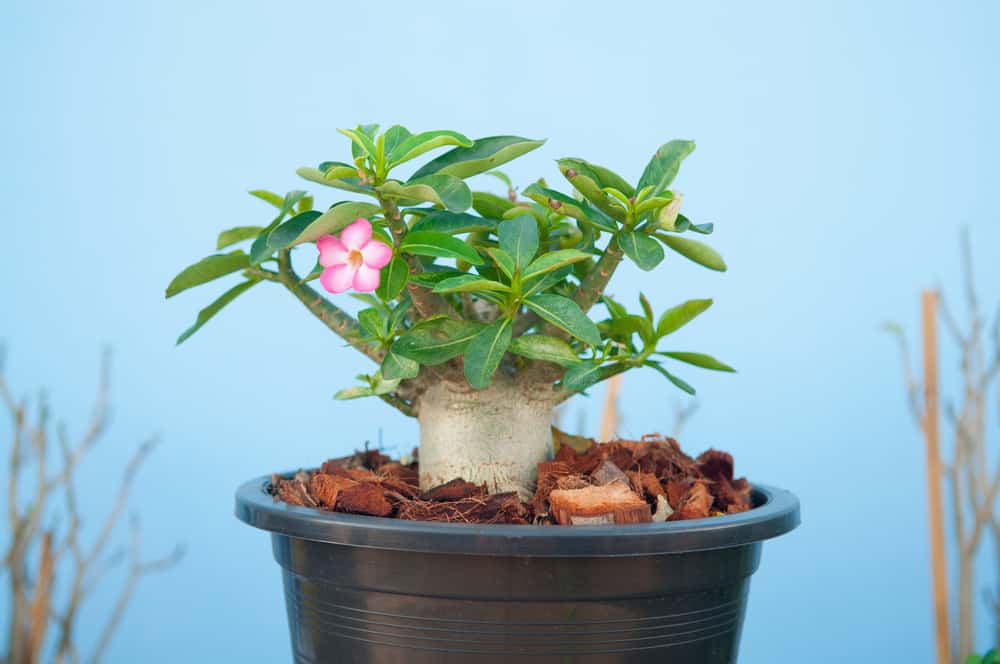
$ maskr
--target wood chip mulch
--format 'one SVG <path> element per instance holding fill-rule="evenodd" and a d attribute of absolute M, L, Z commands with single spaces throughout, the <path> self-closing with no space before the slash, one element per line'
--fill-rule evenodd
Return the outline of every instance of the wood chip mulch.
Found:
<path fill-rule="evenodd" d="M 734 478 L 732 455 L 712 448 L 694 459 L 683 452 L 675 439 L 650 434 L 637 441 L 617 440 L 601 444 L 553 430 L 557 451 L 553 460 L 538 464 L 538 478 L 532 499 L 524 503 L 515 492 L 490 494 L 485 487 L 457 479 L 422 493 L 419 488 L 417 460 L 406 466 L 375 450 L 360 451 L 348 457 L 328 460 L 319 469 L 298 471 L 291 479 L 273 475 L 270 490 L 276 501 L 331 511 L 410 520 L 487 524 L 584 525 L 694 519 L 746 511 L 752 507 L 750 483 L 744 478 Z"/>

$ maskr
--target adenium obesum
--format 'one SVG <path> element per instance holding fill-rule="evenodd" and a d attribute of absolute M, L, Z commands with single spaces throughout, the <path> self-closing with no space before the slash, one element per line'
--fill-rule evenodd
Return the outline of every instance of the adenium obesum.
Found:
<path fill-rule="evenodd" d="M 372 370 L 359 376 L 359 383 L 336 392 L 337 399 L 375 398 L 420 421 L 420 484 L 428 488 L 458 477 L 497 490 L 526 490 L 534 481 L 537 464 L 552 454 L 550 423 L 555 406 L 613 376 L 636 368 L 655 371 L 676 387 L 693 395 L 695 389 L 674 371 L 685 365 L 726 372 L 733 368 L 709 355 L 674 345 L 673 337 L 714 303 L 705 296 L 684 300 L 657 313 L 642 292 L 626 298 L 608 296 L 609 282 L 625 260 L 648 272 L 679 257 L 718 272 L 727 268 L 720 254 L 698 238 L 712 234 L 714 225 L 694 223 L 681 212 L 681 195 L 671 187 L 683 161 L 695 150 L 693 141 L 672 139 L 659 147 L 637 178 L 625 177 L 606 167 L 578 158 L 557 159 L 558 169 L 572 191 L 561 191 L 542 178 L 519 190 L 498 167 L 541 147 L 545 141 L 505 135 L 473 139 L 450 129 L 414 133 L 396 124 L 381 132 L 376 124 L 338 130 L 350 140 L 346 161 L 326 161 L 297 171 L 306 180 L 346 196 L 328 206 L 314 207 L 315 197 L 300 189 L 282 195 L 261 189 L 249 193 L 275 208 L 260 222 L 240 220 L 217 237 L 216 252 L 181 271 L 167 287 L 167 297 L 232 274 L 243 278 L 205 307 L 177 342 L 188 339 L 225 306 L 262 282 L 277 284 L 295 296 L 328 329 L 374 363 Z M 499 194 L 469 184 L 483 184 L 480 174 L 496 176 L 506 186 Z M 346 297 L 326 298 L 322 290 L 335 294 L 351 290 L 363 306 L 354 308 Z M 443 151 L 412 170 L 412 162 L 435 150 Z M 701 289 L 700 283 L 687 277 L 669 282 Z"/>

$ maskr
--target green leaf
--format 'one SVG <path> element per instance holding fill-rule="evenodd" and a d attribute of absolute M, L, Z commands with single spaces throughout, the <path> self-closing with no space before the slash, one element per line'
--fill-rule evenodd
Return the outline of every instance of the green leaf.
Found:
<path fill-rule="evenodd" d="M 657 323 L 656 332 L 657 337 L 664 337 L 674 332 L 682 327 L 709 308 L 713 303 L 713 299 L 696 299 L 687 301 L 664 312 Z"/>
<path fill-rule="evenodd" d="M 309 167 L 303 167 L 296 170 L 296 172 L 300 177 L 319 184 L 344 190 L 369 195 L 374 195 L 374 190 L 372 186 L 368 184 L 362 184 L 361 179 L 355 176 L 331 179 L 326 177 L 322 170 Z"/>
<path fill-rule="evenodd" d="M 374 395 L 378 396 L 392 393 L 397 389 L 402 379 L 394 379 L 390 380 L 380 376 L 381 372 L 380 371 L 376 373 L 376 382 L 373 391 Z"/>
<path fill-rule="evenodd" d="M 458 259 L 474 265 L 481 265 L 484 261 L 475 250 L 463 241 L 446 234 L 430 231 L 411 231 L 405 235 L 399 247 L 400 251 L 416 255 Z"/>
<path fill-rule="evenodd" d="M 432 288 L 442 281 L 449 278 L 466 273 L 453 269 L 445 269 L 437 271 L 427 271 L 418 273 L 410 274 L 408 278 L 408 282 L 413 282 L 425 287 Z"/>
<path fill-rule="evenodd" d="M 386 336 L 387 330 L 387 318 L 385 313 L 377 308 L 368 308 L 358 312 L 358 321 L 363 331 L 371 338 L 381 340 Z"/>
<path fill-rule="evenodd" d="M 399 328 L 403 325 L 407 314 L 411 308 L 412 304 L 411 298 L 407 294 L 389 313 L 387 323 L 389 334 L 395 334 Z"/>
<path fill-rule="evenodd" d="M 517 206 L 506 198 L 485 192 L 473 192 L 473 201 L 472 205 L 476 212 L 484 217 L 496 219 L 501 219 L 507 212 Z"/>
<path fill-rule="evenodd" d="M 547 273 L 576 262 L 589 259 L 590 255 L 576 249 L 564 249 L 543 254 L 529 264 L 523 271 L 521 275 L 522 282 L 526 282 Z"/>
<path fill-rule="evenodd" d="M 499 248 L 488 248 L 487 252 L 501 271 L 509 278 L 513 278 L 513 275 L 516 269 L 516 264 L 514 259 L 511 255 Z"/>
<path fill-rule="evenodd" d="M 497 281 L 482 278 L 478 276 L 470 274 L 464 274 L 459 276 L 451 277 L 440 282 L 434 287 L 433 291 L 437 293 L 465 292 L 484 291 L 492 291 L 511 292 L 510 287 Z"/>
<path fill-rule="evenodd" d="M 598 181 L 603 188 L 612 188 L 622 193 L 627 197 L 632 197 L 635 193 L 635 188 L 621 176 L 607 168 L 593 163 L 589 163 L 591 170 L 597 175 Z"/>
<path fill-rule="evenodd" d="M 612 318 L 622 318 L 628 315 L 626 308 L 605 294 L 602 299 L 602 301 L 605 305 L 609 313 Z"/>
<path fill-rule="evenodd" d="M 254 196 L 269 203 L 280 210 L 284 204 L 284 197 L 276 193 L 265 190 L 252 190 L 248 192 L 253 196 Z"/>
<path fill-rule="evenodd" d="M 623 207 L 610 201 L 603 188 L 611 188 L 621 190 L 621 185 L 630 186 L 618 177 L 614 184 L 604 181 L 589 163 L 581 159 L 565 158 L 557 161 L 560 171 L 578 192 L 605 213 L 620 221 L 624 221 L 627 213 Z"/>
<path fill-rule="evenodd" d="M 695 389 L 685 381 L 666 370 L 657 362 L 653 360 L 646 360 L 644 365 L 655 369 L 681 390 L 691 395 L 695 395 L 696 393 Z"/>
<path fill-rule="evenodd" d="M 686 352 L 670 351 L 668 352 L 657 352 L 657 354 L 699 367 L 712 370 L 728 372 L 735 372 L 736 370 L 730 366 L 723 363 L 708 355 L 694 352 Z"/>
<path fill-rule="evenodd" d="M 678 214 L 674 224 L 673 232 L 682 232 L 690 230 L 700 234 L 710 235 L 714 230 L 714 224 L 710 222 L 702 224 L 695 224 L 682 214 Z"/>
<path fill-rule="evenodd" d="M 391 154 L 398 149 L 400 145 L 404 143 L 413 136 L 409 130 L 400 125 L 394 125 L 384 132 L 383 145 L 384 153 L 387 157 L 387 161 L 391 162 Z"/>
<path fill-rule="evenodd" d="M 320 164 L 319 168 L 325 180 L 331 180 L 345 178 L 358 177 L 358 168 L 350 164 L 334 161 L 327 161 Z"/>
<path fill-rule="evenodd" d="M 337 131 L 351 139 L 357 150 L 352 147 L 352 153 L 356 158 L 362 155 L 366 156 L 374 162 L 377 152 L 376 146 L 371 134 L 377 131 L 377 125 L 366 125 L 365 128 L 359 125 L 357 129 L 337 129 Z M 376 127 L 376 129 L 369 133 L 367 129 L 372 126 Z"/>
<path fill-rule="evenodd" d="M 369 218 L 381 211 L 377 205 L 363 202 L 346 201 L 337 203 L 325 212 L 309 211 L 298 214 L 273 230 L 268 239 L 268 246 L 272 249 L 283 249 L 309 242 L 314 242 L 324 235 L 334 234 L 340 231 L 358 218 Z"/>
<path fill-rule="evenodd" d="M 426 365 L 436 365 L 462 354 L 471 341 L 482 329 L 482 325 L 476 322 L 446 318 L 435 318 L 422 323 L 412 328 L 398 338 L 392 345 L 392 351 Z"/>
<path fill-rule="evenodd" d="M 401 258 L 397 256 L 392 259 L 388 264 L 381 269 L 380 282 L 376 290 L 376 295 L 381 299 L 385 301 L 393 300 L 398 297 L 405 285 L 409 274 L 409 269 L 405 261 Z"/>
<path fill-rule="evenodd" d="M 491 384 L 493 375 L 497 369 L 504 354 L 510 345 L 512 336 L 511 319 L 507 318 L 500 318 L 481 330 L 470 342 L 464 354 L 464 373 L 470 385 L 478 389 L 486 388 Z"/>
<path fill-rule="evenodd" d="M 227 291 L 210 304 L 201 310 L 197 316 L 195 323 L 181 334 L 176 341 L 177 346 L 182 343 L 196 332 L 223 308 L 259 281 L 257 280 L 248 280 L 237 285 Z"/>
<path fill-rule="evenodd" d="M 692 261 L 715 271 L 726 271 L 727 267 L 721 255 L 711 247 L 699 241 L 662 233 L 655 233 L 656 238 L 675 251 Z"/>
<path fill-rule="evenodd" d="M 605 231 L 616 232 L 618 227 L 613 220 L 583 201 L 577 200 L 560 192 L 544 187 L 536 182 L 524 189 L 524 195 L 546 208 L 561 214 L 566 215 Z"/>
<path fill-rule="evenodd" d="M 644 315 L 647 321 L 652 325 L 654 317 L 653 311 L 651 305 L 649 301 L 644 294 L 640 292 L 639 295 L 640 304 L 643 310 Z"/>
<path fill-rule="evenodd" d="M 539 244 L 538 228 L 535 219 L 529 215 L 521 215 L 499 223 L 497 231 L 500 249 L 510 256 L 514 261 L 515 270 L 519 270 L 529 264 L 537 251 Z"/>
<path fill-rule="evenodd" d="M 500 180 L 509 190 L 513 190 L 514 188 L 513 182 L 507 174 L 501 171 L 497 170 L 493 170 L 485 173 L 485 174 L 496 178 Z"/>
<path fill-rule="evenodd" d="M 340 390 L 334 395 L 334 399 L 341 400 L 348 400 L 365 397 L 374 396 L 375 394 L 374 390 L 368 386 L 354 386 Z"/>
<path fill-rule="evenodd" d="M 517 354 L 530 359 L 552 362 L 564 366 L 570 366 L 580 361 L 578 355 L 566 341 L 555 337 L 539 334 L 534 334 L 514 338 L 510 346 L 510 352 Z"/>
<path fill-rule="evenodd" d="M 410 231 L 432 231 L 444 233 L 451 235 L 473 232 L 495 232 L 498 223 L 496 219 L 488 219 L 465 213 L 455 213 L 442 210 L 433 210 L 416 221 L 411 227 Z"/>
<path fill-rule="evenodd" d="M 681 163 L 695 148 L 695 141 L 685 140 L 672 140 L 660 146 L 647 165 L 636 188 L 640 190 L 647 186 L 652 186 L 652 195 L 656 195 L 668 188 L 678 173 Z"/>
<path fill-rule="evenodd" d="M 258 226 L 239 226 L 223 231 L 219 234 L 217 242 L 217 251 L 232 245 L 257 237 L 264 229 L 264 227 Z"/>
<path fill-rule="evenodd" d="M 463 179 L 492 169 L 501 164 L 505 163 L 541 146 L 545 140 L 533 140 L 515 136 L 494 136 L 477 139 L 472 146 L 455 148 L 439 156 L 419 169 L 412 177 L 417 178 L 436 173 L 447 174 Z"/>
<path fill-rule="evenodd" d="M 596 365 L 589 362 L 581 362 L 570 367 L 565 373 L 561 381 L 563 388 L 574 391 L 581 391 L 616 374 L 626 370 L 623 364 Z"/>
<path fill-rule="evenodd" d="M 544 275 L 539 279 L 531 281 L 535 283 L 527 282 L 522 293 L 522 297 L 528 297 L 538 292 L 544 292 L 566 279 L 573 271 L 573 265 L 566 265 Z"/>
<path fill-rule="evenodd" d="M 456 131 L 442 130 L 417 133 L 409 137 L 390 150 L 388 143 L 388 131 L 386 149 L 388 153 L 388 161 L 391 168 L 403 163 L 434 149 L 448 145 L 466 147 L 470 147 L 475 143 L 470 139 Z"/>
<path fill-rule="evenodd" d="M 189 266 L 180 272 L 170 283 L 166 289 L 165 296 L 169 298 L 185 290 L 208 282 L 229 274 L 248 268 L 250 265 L 248 255 L 238 250 L 230 253 L 211 255 Z"/>
<path fill-rule="evenodd" d="M 627 256 L 642 270 L 649 271 L 655 268 L 664 258 L 664 250 L 655 239 L 643 233 L 635 231 L 626 231 L 619 234 L 618 241 Z"/>
<path fill-rule="evenodd" d="M 391 351 L 385 357 L 381 366 L 382 376 L 387 380 L 403 380 L 415 378 L 419 374 L 420 366 L 418 362 Z"/>
<path fill-rule="evenodd" d="M 250 264 L 256 266 L 273 255 L 274 250 L 269 247 L 268 243 L 269 235 L 274 226 L 270 226 L 260 233 L 250 246 L 249 259 Z"/>
<path fill-rule="evenodd" d="M 601 342 L 600 333 L 595 324 L 591 321 L 577 304 L 568 298 L 552 294 L 536 294 L 524 300 L 524 304 L 546 321 L 568 332 L 591 346 L 599 346 Z"/>
<path fill-rule="evenodd" d="M 412 179 L 404 184 L 394 180 L 390 180 L 381 185 L 378 189 L 384 195 L 400 199 L 431 202 L 453 212 L 461 212 L 472 206 L 472 196 L 471 191 L 466 183 L 460 179 L 450 175 L 442 174 L 435 174 L 419 178 Z"/>
<path fill-rule="evenodd" d="M 630 343 L 632 334 L 639 333 L 645 342 L 649 343 L 653 336 L 651 323 L 642 316 L 628 314 L 624 316 L 604 321 L 597 326 L 603 332 L 605 337 L 610 338 L 626 343 Z"/>

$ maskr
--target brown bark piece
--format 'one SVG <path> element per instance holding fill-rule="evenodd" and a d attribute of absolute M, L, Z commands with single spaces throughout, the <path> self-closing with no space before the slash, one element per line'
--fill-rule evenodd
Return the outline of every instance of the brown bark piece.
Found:
<path fill-rule="evenodd" d="M 669 519 L 670 521 L 700 518 L 707 518 L 710 514 L 712 505 L 714 500 L 703 482 L 693 482 L 685 495 L 680 501 L 679 505 Z"/>
<path fill-rule="evenodd" d="M 417 470 L 408 466 L 405 466 L 397 462 L 391 462 L 380 467 L 377 472 L 378 476 L 384 478 L 394 478 L 414 486 L 419 486 L 419 474 Z"/>
<path fill-rule="evenodd" d="M 279 480 L 276 490 L 276 497 L 287 503 L 299 506 L 308 507 L 316 507 L 317 503 L 309 493 L 307 484 L 299 478 L 294 478 L 290 480 Z"/>
<path fill-rule="evenodd" d="M 561 461 L 552 461 L 550 462 L 542 462 L 537 465 L 538 475 L 534 494 L 529 504 L 533 513 L 537 516 L 543 516 L 549 512 L 548 497 L 550 492 L 557 487 L 557 482 L 571 473 L 570 465 Z"/>
<path fill-rule="evenodd" d="M 591 473 L 590 477 L 593 484 L 600 485 L 605 485 L 617 481 L 627 484 L 629 483 L 629 478 L 616 464 L 611 461 L 606 459 Z"/>
<path fill-rule="evenodd" d="M 740 478 L 732 481 L 723 480 L 717 483 L 712 487 L 716 502 L 720 510 L 724 510 L 728 513 L 744 512 L 752 507 L 751 492 L 751 486 L 745 478 Z"/>
<path fill-rule="evenodd" d="M 711 448 L 697 457 L 698 470 L 706 477 L 714 481 L 726 480 L 733 481 L 733 476 L 734 466 L 733 457 L 728 453 L 712 449 Z"/>
<path fill-rule="evenodd" d="M 421 495 L 421 499 L 436 502 L 453 501 L 467 498 L 483 496 L 487 494 L 487 490 L 485 485 L 477 485 L 460 478 L 457 478 L 439 486 L 433 488 Z"/>
<path fill-rule="evenodd" d="M 365 483 L 359 483 L 343 489 L 339 492 L 336 505 L 338 511 L 375 516 L 388 516 L 392 511 L 392 505 L 386 498 L 382 489 L 375 484 Z"/>
<path fill-rule="evenodd" d="M 397 518 L 408 520 L 433 521 L 468 523 L 491 523 L 526 524 L 528 514 L 516 493 L 503 493 L 482 497 L 476 497 L 444 502 L 438 502 L 418 500 L 400 502 Z"/>
<path fill-rule="evenodd" d="M 344 489 L 357 484 L 357 482 L 349 478 L 330 475 L 325 473 L 315 473 L 311 478 L 309 486 L 311 494 L 320 505 L 326 509 L 333 510 L 336 504 L 339 493 Z"/>
<path fill-rule="evenodd" d="M 655 503 L 658 496 L 666 496 L 666 493 L 657 477 L 651 473 L 636 471 L 632 471 L 627 474 L 634 491 L 651 503 Z"/>
<path fill-rule="evenodd" d="M 579 489 L 558 489 L 551 492 L 549 499 L 553 515 L 558 523 L 565 525 L 590 525 L 602 523 L 639 523 L 651 521 L 652 514 L 647 503 L 620 481 L 601 486 L 590 486 Z"/>

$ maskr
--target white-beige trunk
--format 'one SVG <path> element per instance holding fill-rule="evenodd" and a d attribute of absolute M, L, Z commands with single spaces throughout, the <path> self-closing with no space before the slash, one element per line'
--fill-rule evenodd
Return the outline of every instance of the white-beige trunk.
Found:
<path fill-rule="evenodd" d="M 419 463 L 421 488 L 425 490 L 458 478 L 478 484 L 486 484 L 491 492 L 517 491 L 524 497 L 529 496 L 536 477 L 536 464 L 552 457 L 551 424 L 553 402 L 527 393 L 513 383 L 497 381 L 492 387 L 482 390 L 463 389 L 443 383 L 434 384 L 421 396 L 419 409 L 420 437 Z"/>

